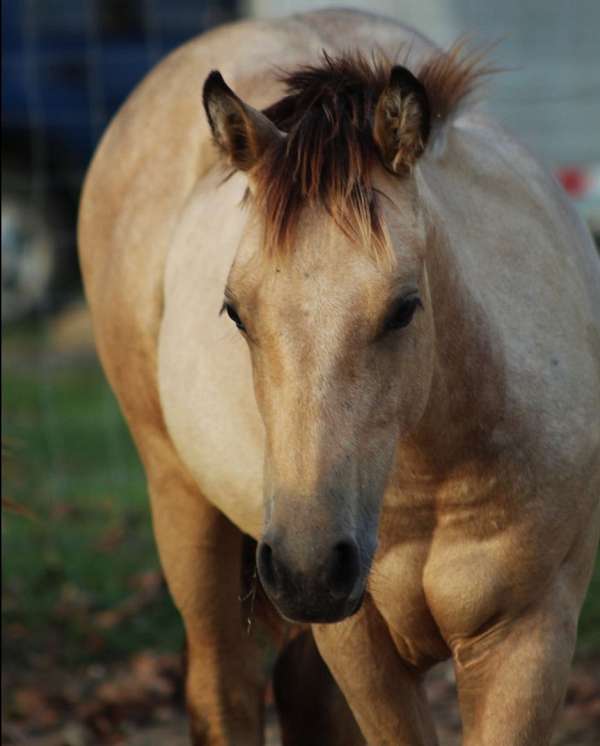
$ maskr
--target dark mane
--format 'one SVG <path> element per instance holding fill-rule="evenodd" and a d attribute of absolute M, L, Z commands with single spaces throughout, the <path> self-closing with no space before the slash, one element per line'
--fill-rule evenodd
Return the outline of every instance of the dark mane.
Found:
<path fill-rule="evenodd" d="M 379 196 L 372 182 L 373 167 L 381 158 L 372 133 L 374 109 L 388 82 L 393 62 L 381 55 L 368 59 L 357 53 L 333 57 L 324 52 L 320 66 L 304 66 L 282 76 L 287 95 L 262 112 L 288 136 L 267 150 L 256 172 L 256 197 L 266 218 L 265 245 L 269 253 L 285 252 L 290 245 L 302 208 L 308 204 L 321 204 L 345 234 L 358 243 L 372 246 L 378 257 L 388 253 L 387 234 L 380 215 Z M 438 52 L 424 62 L 415 73 L 426 89 L 433 122 L 438 124 L 449 118 L 472 91 L 481 77 L 490 71 L 482 66 L 482 54 L 464 54 L 463 44 L 457 44 L 448 52 Z"/>

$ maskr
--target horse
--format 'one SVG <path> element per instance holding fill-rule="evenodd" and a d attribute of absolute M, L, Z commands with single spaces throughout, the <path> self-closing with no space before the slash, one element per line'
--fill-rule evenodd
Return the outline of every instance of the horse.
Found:
<path fill-rule="evenodd" d="M 438 742 L 423 690 L 423 676 L 440 660 L 454 661 L 465 746 L 548 745 L 560 710 L 576 639 L 577 620 L 591 574 L 600 530 L 600 266 L 589 234 L 555 180 L 516 139 L 479 111 L 472 100 L 490 69 L 485 57 L 459 44 L 444 52 L 414 30 L 375 15 L 337 10 L 313 12 L 275 21 L 243 21 L 206 33 L 168 56 L 131 95 L 105 133 L 86 177 L 78 222 L 81 265 L 101 361 L 130 428 L 146 472 L 157 545 L 171 594 L 182 616 L 187 638 L 186 696 L 194 744 L 262 744 L 266 671 L 259 636 L 245 630 L 247 589 L 257 582 L 256 609 L 277 610 L 274 636 L 281 652 L 273 678 L 285 744 L 352 744 L 430 746 Z"/>

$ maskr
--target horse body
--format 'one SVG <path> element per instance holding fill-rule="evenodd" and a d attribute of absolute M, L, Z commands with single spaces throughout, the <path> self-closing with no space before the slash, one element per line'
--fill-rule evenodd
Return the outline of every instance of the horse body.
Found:
<path fill-rule="evenodd" d="M 174 53 L 143 84 L 110 127 L 87 178 L 79 228 L 84 278 L 103 364 L 129 422 L 149 478 L 160 555 L 197 661 L 226 638 L 233 654 L 214 663 L 215 681 L 235 677 L 247 687 L 228 702 L 202 662 L 192 666 L 187 683 L 196 734 L 202 743 L 260 743 L 256 668 L 239 661 L 252 652 L 223 621 L 225 600 L 214 601 L 219 625 L 197 631 L 208 598 L 229 599 L 230 614 L 237 595 L 224 571 L 239 567 L 239 537 L 232 524 L 309 574 L 310 558 L 342 545 L 346 565 L 360 558 L 357 580 L 328 565 L 344 612 L 320 605 L 317 585 L 294 581 L 304 589 L 301 612 L 274 599 L 290 617 L 309 620 L 319 647 L 369 743 L 435 744 L 418 675 L 435 662 L 453 655 L 460 690 L 466 744 L 546 744 L 561 699 L 600 529 L 600 268 L 590 239 L 566 199 L 544 170 L 507 134 L 470 108 L 437 133 L 435 145 L 403 181 L 379 168 L 375 187 L 394 197 L 382 208 L 394 238 L 403 288 L 419 284 L 425 310 L 416 312 L 414 324 L 428 343 L 415 341 L 406 333 L 402 359 L 407 393 L 388 453 L 390 420 L 373 404 L 393 401 L 380 372 L 387 364 L 368 351 L 366 309 L 378 309 L 389 277 L 338 232 L 325 214 L 301 219 L 292 257 L 257 262 L 258 229 L 241 203 L 252 177 L 240 171 L 225 180 L 200 106 L 199 82 L 218 65 L 238 95 L 263 108 L 284 95 L 268 68 L 313 63 L 323 46 L 331 53 L 377 45 L 392 56 L 403 42 L 412 41 L 407 67 L 417 67 L 435 48 L 406 28 L 359 13 L 323 12 L 276 23 L 245 23 L 214 32 Z M 226 314 L 219 315 L 225 287 L 231 285 L 245 310 L 253 309 L 261 343 L 251 356 Z M 349 506 L 343 518 L 340 493 L 383 494 L 372 508 Z M 380 387 L 363 403 L 360 387 L 366 369 Z M 353 615 L 354 595 L 369 573 L 363 608 Z M 319 494 L 324 513 L 307 497 Z M 263 576 L 273 579 L 263 552 Z M 308 550 L 288 537 L 295 530 Z"/>

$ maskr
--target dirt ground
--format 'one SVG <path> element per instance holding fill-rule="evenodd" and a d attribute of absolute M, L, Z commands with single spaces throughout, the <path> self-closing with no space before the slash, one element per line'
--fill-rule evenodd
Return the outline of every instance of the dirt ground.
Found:
<path fill-rule="evenodd" d="M 108 669 L 94 665 L 76 677 L 51 675 L 46 679 L 42 676 L 28 682 L 5 672 L 3 676 L 3 712 L 2 743 L 6 746 L 91 746 L 95 744 L 109 746 L 188 746 L 186 718 L 182 707 L 181 662 L 178 656 L 146 653 L 134 657 L 127 666 Z M 600 742 L 600 660 L 575 664 L 571 678 L 564 709 L 552 746 L 598 746 Z M 458 746 L 461 742 L 460 724 L 453 673 L 450 665 L 443 664 L 432 671 L 427 682 L 427 692 L 435 717 L 441 746 Z M 279 746 L 280 742 L 274 707 L 268 695 L 268 720 L 266 746 Z"/>

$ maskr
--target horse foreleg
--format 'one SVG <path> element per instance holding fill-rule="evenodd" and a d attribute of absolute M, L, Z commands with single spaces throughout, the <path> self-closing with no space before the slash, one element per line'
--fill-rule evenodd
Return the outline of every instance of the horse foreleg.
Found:
<path fill-rule="evenodd" d="M 192 742 L 199 746 L 257 746 L 263 742 L 263 719 L 265 678 L 255 635 L 249 636 L 242 622 L 240 592 L 240 580 L 243 534 L 203 497 L 194 483 L 181 470 L 164 468 L 167 457 L 164 453 L 159 477 L 152 477 L 150 486 L 153 520 L 161 561 L 172 596 L 183 618 L 187 639 L 186 698 L 191 721 Z"/>
<path fill-rule="evenodd" d="M 552 731 L 563 700 L 576 638 L 576 614 L 569 599 L 557 590 L 540 604 L 528 610 L 522 617 L 509 623 L 500 622 L 474 638 L 453 642 L 454 658 L 463 724 L 464 746 L 545 746 L 550 743 Z"/>
<path fill-rule="evenodd" d="M 362 608 L 356 615 L 345 621 L 334 625 L 314 625 L 313 630 L 318 648 L 345 696 L 367 742 L 371 746 L 434 746 L 438 743 L 423 690 L 420 675 L 400 658 L 383 620 L 367 598 Z"/>

